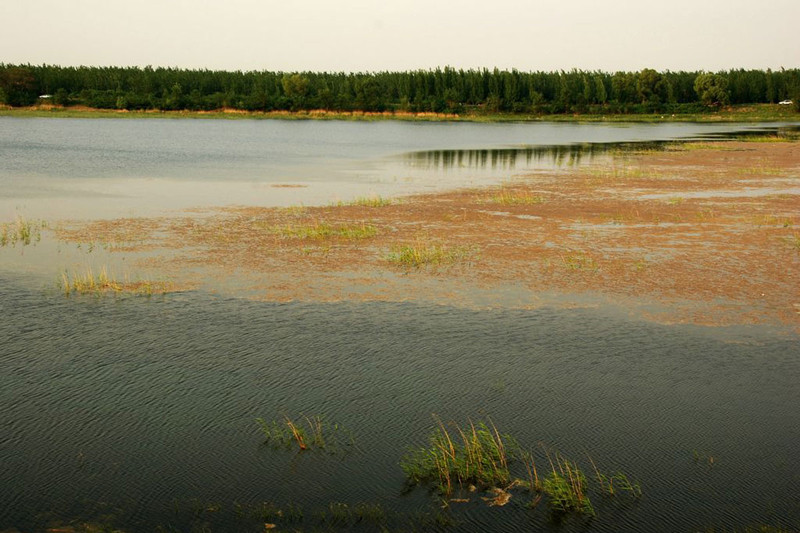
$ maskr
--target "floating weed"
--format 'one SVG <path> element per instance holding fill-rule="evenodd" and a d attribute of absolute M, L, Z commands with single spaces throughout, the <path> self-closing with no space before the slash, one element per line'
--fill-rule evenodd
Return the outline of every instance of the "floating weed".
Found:
<path fill-rule="evenodd" d="M 63 271 L 59 284 L 66 297 L 72 294 L 92 294 L 115 293 L 124 293 L 149 296 L 155 294 L 164 294 L 177 290 L 171 283 L 163 281 L 142 280 L 132 281 L 128 280 L 118 281 L 113 276 L 108 274 L 106 267 L 102 267 L 99 274 L 95 275 L 90 266 L 83 274 L 75 271 L 71 274 Z"/>
<path fill-rule="evenodd" d="M 503 189 L 488 198 L 488 201 L 492 203 L 504 205 L 533 205 L 545 202 L 545 198 L 540 195 L 534 195 L 529 192 L 517 192 L 507 189 Z"/>
<path fill-rule="evenodd" d="M 442 421 L 437 419 L 437 425 L 430 437 L 429 446 L 411 450 L 401 459 L 401 466 L 410 484 L 414 485 L 427 482 L 435 482 L 440 492 L 444 494 L 451 494 L 456 485 L 472 484 L 490 487 L 507 483 L 511 480 L 508 467 L 507 444 L 514 441 L 507 435 L 501 435 L 491 421 L 475 423 L 471 421 L 463 427 L 451 422 L 448 428 Z"/>
<path fill-rule="evenodd" d="M 386 261 L 409 268 L 418 268 L 432 266 L 442 266 L 467 261 L 475 256 L 474 248 L 467 247 L 447 247 L 443 245 L 420 242 L 396 246 L 386 255 Z"/>
<path fill-rule="evenodd" d="M 322 417 L 301 415 L 301 417 L 295 420 L 285 415 L 281 422 L 274 420 L 268 422 L 262 418 L 257 418 L 256 421 L 270 444 L 289 448 L 296 444 L 300 451 L 312 449 L 325 450 L 335 452 L 344 445 L 353 445 L 352 436 L 343 428 L 336 424 L 331 425 L 324 421 Z"/>
<path fill-rule="evenodd" d="M 47 228 L 47 223 L 42 220 L 37 220 L 29 221 L 19 216 L 13 223 L 5 223 L 0 225 L 0 247 L 10 246 L 14 247 L 18 243 L 25 246 L 41 241 L 41 230 Z"/>
<path fill-rule="evenodd" d="M 309 225 L 287 225 L 282 227 L 274 228 L 277 233 L 286 238 L 292 238 L 314 240 L 321 240 L 333 238 L 341 238 L 349 240 L 356 240 L 370 238 L 377 235 L 377 230 L 374 226 L 364 223 L 353 225 L 347 225 L 333 226 L 324 222 L 319 222 Z"/>

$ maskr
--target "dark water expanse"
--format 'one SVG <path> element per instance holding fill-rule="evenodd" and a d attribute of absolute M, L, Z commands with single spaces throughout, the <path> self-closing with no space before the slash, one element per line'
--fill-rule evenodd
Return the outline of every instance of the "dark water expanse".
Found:
<path fill-rule="evenodd" d="M 482 311 L 409 304 L 278 304 L 250 302 L 191 293 L 154 298 L 64 297 L 51 291 L 31 289 L 11 274 L 0 279 L 0 530 L 40 531 L 58 522 L 99 522 L 129 531 L 263 531 L 265 521 L 306 530 L 378 529 L 374 522 L 331 523 L 315 516 L 335 502 L 380 504 L 390 530 L 696 531 L 712 526 L 720 530 L 762 523 L 800 529 L 800 344 L 797 335 L 760 326 L 733 329 L 659 325 L 638 321 L 612 309 L 558 309 Z M 534 449 L 540 441 L 587 465 L 588 452 L 602 470 L 624 472 L 642 484 L 642 499 L 592 497 L 598 516 L 555 521 L 544 504 L 528 510 L 528 497 L 518 491 L 506 507 L 490 508 L 478 497 L 440 510 L 440 500 L 424 488 L 406 490 L 399 460 L 409 445 L 423 445 L 433 425 L 432 412 L 449 421 L 490 416 L 498 427 Z M 267 446 L 253 419 L 316 413 L 349 429 L 356 445 L 343 454 L 301 453 Z M 303 508 L 304 520 L 289 524 L 256 518 L 249 509 L 264 501 Z"/>
<path fill-rule="evenodd" d="M 493 184 L 541 168 L 553 168 L 553 157 L 531 157 L 531 149 L 587 143 L 615 143 L 683 139 L 756 128 L 760 125 L 668 123 L 646 124 L 513 123 L 509 124 L 313 121 L 244 121 L 145 119 L 25 119 L 0 117 L 0 219 L 26 218 L 102 218 L 159 214 L 169 210 L 237 204 L 256 205 L 324 204 L 366 195 L 399 195 L 449 188 Z M 303 188 L 281 189 L 272 185 L 290 183 Z"/>

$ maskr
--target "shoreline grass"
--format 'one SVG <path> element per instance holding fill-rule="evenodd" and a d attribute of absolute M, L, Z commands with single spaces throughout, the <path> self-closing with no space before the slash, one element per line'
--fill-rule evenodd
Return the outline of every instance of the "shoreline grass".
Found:
<path fill-rule="evenodd" d="M 481 113 L 471 112 L 459 114 L 424 112 L 365 112 L 361 111 L 345 112 L 318 110 L 289 112 L 285 111 L 270 112 L 231 110 L 197 111 L 169 111 L 151 110 L 135 111 L 78 107 L 38 106 L 22 108 L 0 108 L 0 116 L 42 118 L 114 118 L 137 119 L 146 118 L 241 120 L 319 120 L 375 121 L 387 120 L 437 122 L 449 121 L 464 122 L 765 122 L 796 121 L 800 119 L 800 114 L 785 106 L 770 104 L 744 104 L 701 113 L 593 114 L 585 113 L 581 114 Z"/>

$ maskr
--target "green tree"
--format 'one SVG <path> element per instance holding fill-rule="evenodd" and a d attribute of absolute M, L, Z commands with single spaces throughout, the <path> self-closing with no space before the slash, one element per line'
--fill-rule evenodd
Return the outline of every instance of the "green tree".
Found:
<path fill-rule="evenodd" d="M 713 106 L 727 105 L 730 99 L 730 95 L 727 89 L 727 79 L 718 74 L 702 72 L 695 77 L 694 88 L 700 100 L 704 105 Z"/>
<path fill-rule="evenodd" d="M 599 104 L 605 104 L 607 100 L 607 93 L 603 79 L 599 74 L 594 77 L 595 85 L 595 98 Z"/>
<path fill-rule="evenodd" d="M 289 74 L 284 75 L 281 80 L 281 84 L 285 95 L 291 100 L 294 109 L 303 107 L 309 87 L 309 79 L 298 73 L 289 75 Z"/>
<path fill-rule="evenodd" d="M 0 75 L 0 89 L 5 95 L 4 101 L 11 106 L 22 106 L 31 105 L 36 102 L 37 97 L 36 86 L 36 81 L 33 74 L 29 68 L 25 67 L 12 67 L 5 69 Z"/>

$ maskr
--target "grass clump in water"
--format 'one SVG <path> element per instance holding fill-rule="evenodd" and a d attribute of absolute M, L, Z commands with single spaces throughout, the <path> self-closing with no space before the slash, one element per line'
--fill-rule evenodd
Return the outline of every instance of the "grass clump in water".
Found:
<path fill-rule="evenodd" d="M 170 283 L 161 281 L 144 280 L 132 281 L 118 281 L 107 273 L 107 269 L 104 266 L 96 276 L 90 266 L 83 274 L 74 271 L 71 275 L 66 272 L 62 273 L 60 283 L 61 289 L 67 297 L 73 294 L 125 293 L 149 296 L 155 294 L 165 294 L 174 290 Z"/>
<path fill-rule="evenodd" d="M 401 461 L 401 467 L 412 485 L 431 481 L 436 482 L 440 493 L 451 494 L 456 485 L 473 484 L 483 486 L 494 486 L 508 484 L 511 478 L 508 466 L 507 446 L 514 443 L 509 435 L 501 435 L 492 423 L 470 421 L 463 427 L 451 422 L 449 430 L 440 420 L 438 425 L 431 435 L 429 446 L 410 451 Z"/>
<path fill-rule="evenodd" d="M 556 452 L 555 461 L 548 455 L 551 466 L 551 471 L 545 478 L 542 485 L 543 491 L 548 497 L 548 504 L 553 511 L 559 513 L 576 512 L 580 514 L 595 515 L 595 512 L 587 493 L 587 480 L 585 475 L 580 469 L 578 465 Z"/>
<path fill-rule="evenodd" d="M 344 444 L 349 445 L 353 444 L 352 436 L 345 430 L 337 424 L 332 425 L 323 420 L 322 416 L 310 416 L 302 415 L 297 420 L 285 415 L 281 421 L 274 420 L 268 421 L 262 418 L 257 418 L 256 422 L 264 434 L 268 443 L 282 447 L 290 448 L 295 445 L 302 451 L 313 449 L 335 451 Z M 341 437 L 346 433 L 348 437 L 344 442 Z"/>
<path fill-rule="evenodd" d="M 21 217 L 17 217 L 16 221 L 11 223 L 5 223 L 0 226 L 0 247 L 10 246 L 14 246 L 18 243 L 24 246 L 41 241 L 41 231 L 48 226 L 45 221 L 40 220 L 28 221 Z"/>
<path fill-rule="evenodd" d="M 377 230 L 374 226 L 364 223 L 353 225 L 349 225 L 333 226 L 324 222 L 319 222 L 309 225 L 288 225 L 283 227 L 277 228 L 277 232 L 285 238 L 293 238 L 313 240 L 321 240 L 333 238 L 341 238 L 349 240 L 356 240 L 370 238 L 377 235 Z"/>
<path fill-rule="evenodd" d="M 388 262 L 411 268 L 418 268 L 430 266 L 440 266 L 449 265 L 468 260 L 474 255 L 474 251 L 470 248 L 464 247 L 459 247 L 449 248 L 443 245 L 418 242 L 415 244 L 400 245 L 393 248 L 386 258 Z"/>

